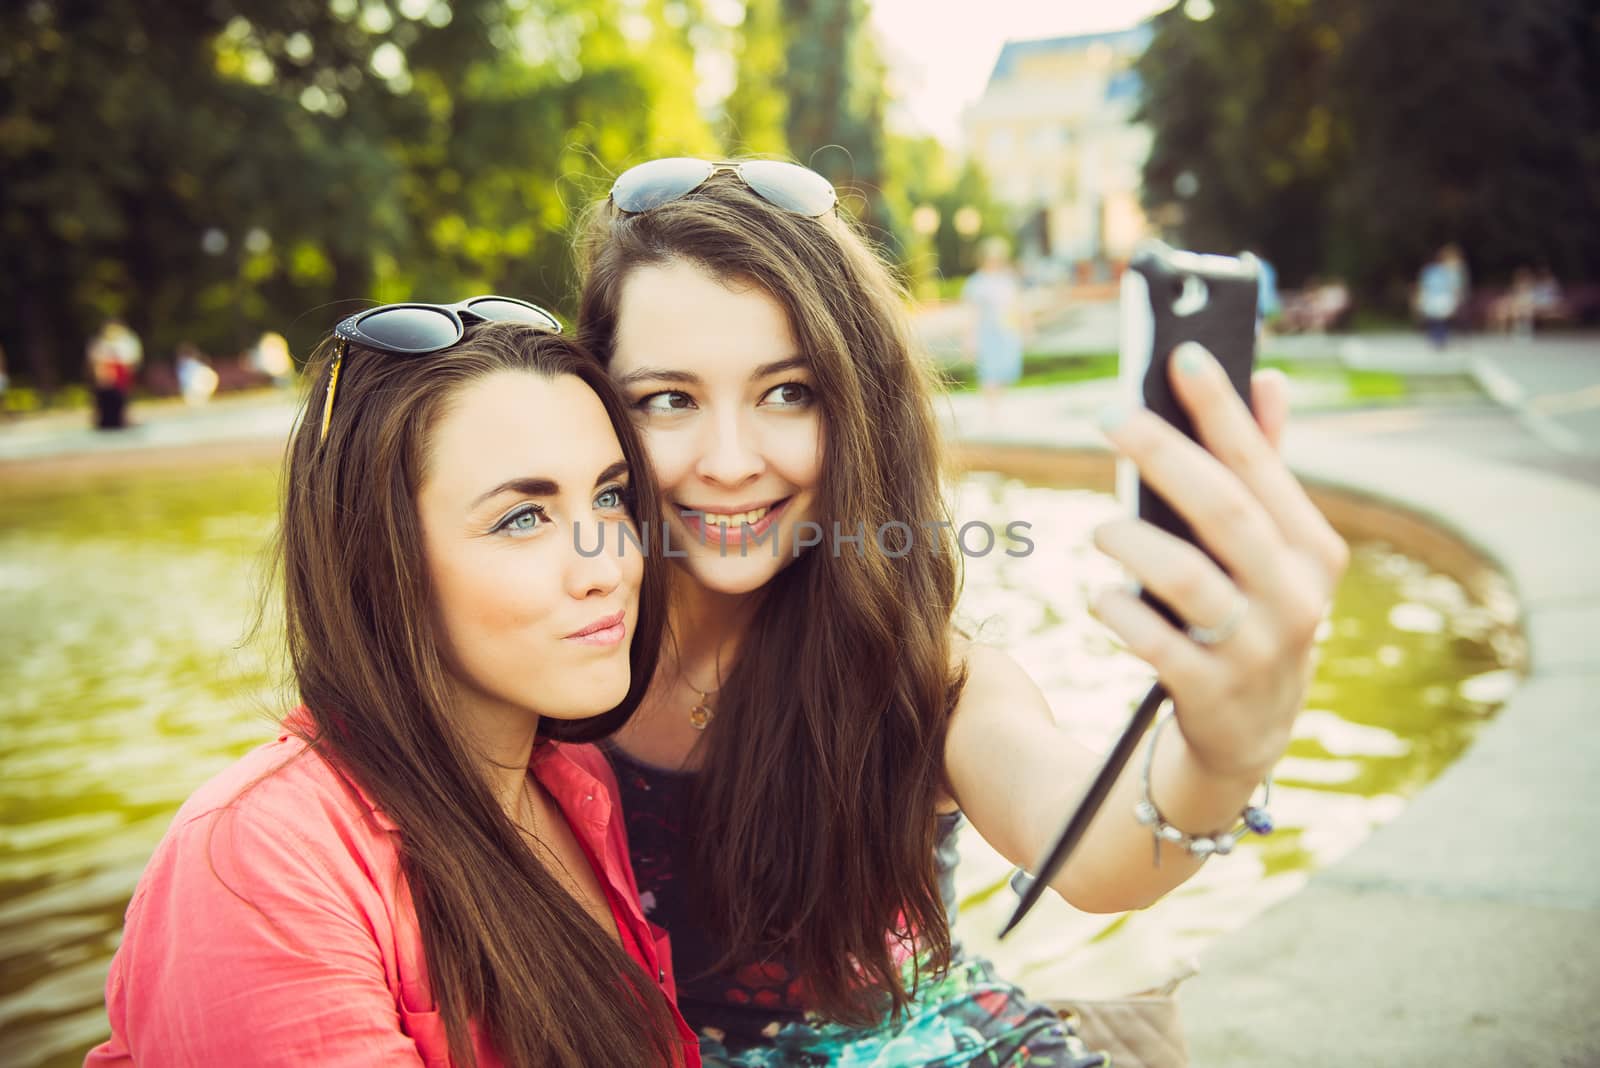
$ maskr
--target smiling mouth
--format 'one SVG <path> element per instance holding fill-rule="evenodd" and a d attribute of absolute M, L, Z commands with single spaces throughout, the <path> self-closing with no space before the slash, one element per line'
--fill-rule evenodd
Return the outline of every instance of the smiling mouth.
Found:
<path fill-rule="evenodd" d="M 734 512 L 717 512 L 678 505 L 680 518 L 700 539 L 724 542 L 737 542 L 743 539 L 748 531 L 750 536 L 759 537 L 767 532 L 786 508 L 792 497 L 784 497 L 769 504 Z"/>

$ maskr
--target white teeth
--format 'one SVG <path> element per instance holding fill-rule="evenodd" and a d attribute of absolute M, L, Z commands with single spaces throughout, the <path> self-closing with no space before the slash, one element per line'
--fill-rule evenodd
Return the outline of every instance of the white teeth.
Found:
<path fill-rule="evenodd" d="M 726 528 L 738 529 L 743 525 L 753 525 L 768 514 L 772 508 L 768 506 L 745 512 L 729 514 L 704 513 L 704 518 L 706 522 Z"/>

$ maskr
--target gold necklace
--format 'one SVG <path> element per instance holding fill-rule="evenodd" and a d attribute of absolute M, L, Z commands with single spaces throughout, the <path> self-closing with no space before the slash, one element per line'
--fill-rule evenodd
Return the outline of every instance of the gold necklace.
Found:
<path fill-rule="evenodd" d="M 702 690 L 689 681 L 680 663 L 678 669 L 679 678 L 698 698 L 688 711 L 689 721 L 692 727 L 699 731 L 704 731 L 715 715 L 714 699 L 722 687 L 722 679 L 720 671 L 720 647 L 716 661 L 717 687 L 709 691 Z"/>
<path fill-rule="evenodd" d="M 714 707 L 710 700 L 721 688 L 709 692 L 702 691 L 695 687 L 684 678 L 685 683 L 697 695 L 698 699 L 690 709 L 688 715 L 691 726 L 700 731 L 704 731 L 714 716 Z"/>

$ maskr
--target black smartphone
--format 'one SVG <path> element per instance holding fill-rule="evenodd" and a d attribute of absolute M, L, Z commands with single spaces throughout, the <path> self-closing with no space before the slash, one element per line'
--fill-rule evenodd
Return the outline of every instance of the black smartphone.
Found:
<path fill-rule="evenodd" d="M 1233 257 L 1179 251 L 1154 241 L 1141 244 L 1130 262 L 1121 282 L 1121 343 L 1119 377 L 1125 404 L 1147 408 L 1193 439 L 1197 432 L 1170 387 L 1168 365 L 1175 349 L 1188 340 L 1202 344 L 1220 362 L 1239 395 L 1250 405 L 1250 384 L 1255 362 L 1260 261 L 1248 253 Z M 1127 459 L 1118 460 L 1118 497 L 1135 515 L 1172 534 L 1199 545 L 1190 527 L 1160 495 L 1139 480 L 1137 468 Z M 1184 625 L 1160 599 L 1145 592 L 1144 599 L 1175 625 Z"/>
<path fill-rule="evenodd" d="M 1205 346 L 1220 362 L 1237 392 L 1250 405 L 1250 380 L 1254 369 L 1260 263 L 1253 256 L 1225 257 L 1174 250 L 1158 241 L 1140 245 L 1122 278 L 1120 378 L 1126 403 L 1152 410 L 1194 440 L 1196 429 L 1170 388 L 1167 366 L 1176 347 L 1191 340 Z M 1143 698 L 1072 815 L 1030 878 L 1012 881 L 1023 896 L 999 936 L 1009 933 L 1033 906 L 1082 837 L 1167 697 L 1159 682 Z M 1132 461 L 1118 460 L 1118 496 L 1140 517 L 1199 546 L 1191 528 L 1157 492 L 1142 483 Z M 1140 595 L 1177 627 L 1185 622 L 1146 590 Z"/>

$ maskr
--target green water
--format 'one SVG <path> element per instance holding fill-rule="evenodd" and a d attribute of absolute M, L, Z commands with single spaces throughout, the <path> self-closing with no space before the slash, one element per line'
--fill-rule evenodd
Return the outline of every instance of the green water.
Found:
<path fill-rule="evenodd" d="M 106 1033 L 101 991 L 124 908 L 145 861 L 177 806 L 202 781 L 275 731 L 271 717 L 285 707 L 281 665 L 268 640 L 239 646 L 256 606 L 275 504 L 275 464 L 0 484 L 0 998 L 0 1064 L 74 1064 Z M 1273 798 L 1281 830 L 1208 867 L 1158 906 L 1125 918 L 1084 916 L 1048 896 L 1019 933 L 996 947 L 991 938 L 1014 901 L 1005 883 L 1010 867 L 969 830 L 963 837 L 961 938 L 1041 996 L 1120 993 L 1158 984 L 1213 938 L 1301 886 L 1308 872 L 1351 849 L 1460 752 L 1508 692 L 1518 652 L 1509 597 L 1473 605 L 1456 583 L 1378 545 L 1361 545 L 1327 627 L 1317 681 Z M 969 559 L 962 616 L 1022 659 L 1063 721 L 1094 745 L 1107 746 L 1150 677 L 1084 611 L 1085 593 L 1119 575 L 1090 545 L 1089 530 L 1115 509 L 1103 495 L 975 475 L 962 485 L 961 515 L 1002 529 L 1014 519 L 1032 523 L 1033 554 Z"/>

